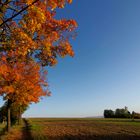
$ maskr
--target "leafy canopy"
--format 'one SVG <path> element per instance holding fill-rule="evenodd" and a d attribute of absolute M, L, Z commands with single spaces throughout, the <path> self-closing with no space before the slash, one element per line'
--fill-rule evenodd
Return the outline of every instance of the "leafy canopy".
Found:
<path fill-rule="evenodd" d="M 32 102 L 38 102 L 41 96 L 50 95 L 47 89 L 48 84 L 46 80 L 46 71 L 42 68 L 45 66 L 52 66 L 56 64 L 58 56 L 60 57 L 64 57 L 67 55 L 74 56 L 74 52 L 71 45 L 69 39 L 75 37 L 75 29 L 77 25 L 76 21 L 72 19 L 56 19 L 56 8 L 64 8 L 65 5 L 72 2 L 72 0 L 1 0 L 0 3 L 0 60 L 0 93 L 4 98 L 6 100 L 10 100 L 15 103 L 20 104 L 28 104 Z"/>

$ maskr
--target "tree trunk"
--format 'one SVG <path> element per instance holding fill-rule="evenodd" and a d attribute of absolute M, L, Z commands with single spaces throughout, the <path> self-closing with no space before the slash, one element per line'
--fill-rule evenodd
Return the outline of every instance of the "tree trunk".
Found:
<path fill-rule="evenodd" d="M 21 125 L 21 107 L 19 105 L 19 113 L 18 120 L 18 124 Z"/>
<path fill-rule="evenodd" d="M 9 132 L 11 128 L 11 102 L 8 98 L 7 112 L 7 131 Z"/>

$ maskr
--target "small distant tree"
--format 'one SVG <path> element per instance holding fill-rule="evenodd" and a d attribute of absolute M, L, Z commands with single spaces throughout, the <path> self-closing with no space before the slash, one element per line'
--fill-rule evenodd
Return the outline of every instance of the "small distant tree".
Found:
<path fill-rule="evenodd" d="M 137 113 L 133 111 L 131 116 L 133 120 L 136 119 L 140 119 L 140 113 Z"/>
<path fill-rule="evenodd" d="M 110 110 L 112 109 L 108 110 L 106 110 L 108 109 L 104 110 L 104 118 L 131 118 L 131 113 L 129 112 L 127 107 L 120 109 L 119 108 L 114 111 Z"/>
<path fill-rule="evenodd" d="M 104 110 L 104 118 L 113 118 L 114 116 L 114 111 L 110 110 Z"/>
<path fill-rule="evenodd" d="M 134 116 L 135 112 L 133 110 L 132 113 L 131 117 L 134 122 Z"/>
<path fill-rule="evenodd" d="M 120 109 L 116 109 L 115 112 L 115 117 L 118 118 L 131 118 L 131 113 L 129 112 L 127 107 Z"/>

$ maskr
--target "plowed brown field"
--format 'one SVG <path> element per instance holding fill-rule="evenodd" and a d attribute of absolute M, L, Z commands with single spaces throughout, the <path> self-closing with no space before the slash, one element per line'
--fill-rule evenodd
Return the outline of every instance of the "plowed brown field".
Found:
<path fill-rule="evenodd" d="M 28 121 L 24 121 L 24 126 L 17 129 L 16 126 L 13 130 L 12 134 L 8 134 L 8 135 L 5 140 L 9 139 L 10 140 L 140 140 L 140 122 L 139 120 L 131 121 L 133 120 L 123 119 L 87 119 L 89 118 L 83 119 L 66 119 L 62 118 L 58 119 L 40 118 L 33 118 L 31 119 L 26 120 Z M 9 138 L 11 137 L 12 139 Z"/>

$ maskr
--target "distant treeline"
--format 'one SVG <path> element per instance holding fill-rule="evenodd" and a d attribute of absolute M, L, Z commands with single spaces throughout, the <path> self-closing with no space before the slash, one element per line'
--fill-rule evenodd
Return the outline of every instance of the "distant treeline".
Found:
<path fill-rule="evenodd" d="M 118 107 L 115 111 L 114 111 L 110 109 L 108 110 L 109 109 L 104 110 L 104 118 L 129 118 L 136 119 L 140 119 L 140 113 L 137 113 L 133 111 L 131 114 L 130 111 L 129 112 L 127 107 L 124 108 L 119 109 Z"/>

